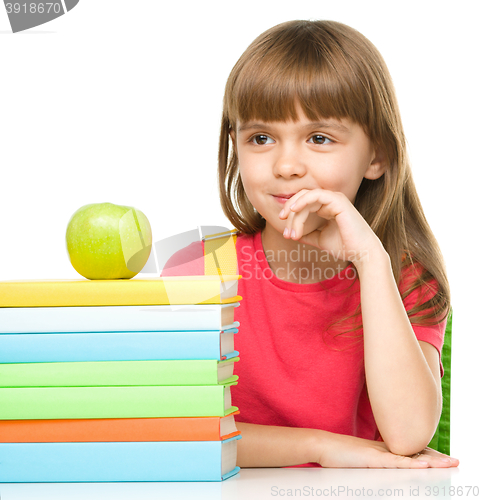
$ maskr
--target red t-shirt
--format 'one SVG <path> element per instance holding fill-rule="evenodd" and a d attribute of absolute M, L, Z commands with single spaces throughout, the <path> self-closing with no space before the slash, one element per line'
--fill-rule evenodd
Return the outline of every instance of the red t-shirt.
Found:
<path fill-rule="evenodd" d="M 235 348 L 239 351 L 240 361 L 235 364 L 235 374 L 239 375 L 238 385 L 232 387 L 232 404 L 241 409 L 236 421 L 258 424 L 323 429 L 327 431 L 375 440 L 380 438 L 368 398 L 365 379 L 362 336 L 360 342 L 342 335 L 335 337 L 325 331 L 333 319 L 354 313 L 360 299 L 359 280 L 353 281 L 353 263 L 331 278 L 318 283 L 300 284 L 281 280 L 271 271 L 262 246 L 261 233 L 242 235 L 237 238 L 236 247 L 240 279 L 238 292 L 243 298 L 240 307 L 236 308 L 235 319 L 241 323 L 235 338 Z M 201 243 L 196 243 L 185 249 L 180 260 L 176 255 L 166 265 L 162 275 L 191 274 L 204 274 Z M 441 353 L 446 321 L 430 328 L 412 325 L 417 339 L 431 343 Z M 419 294 L 416 290 L 403 301 L 406 309 L 412 307 Z M 408 284 L 406 274 L 400 288 Z M 182 266 L 176 266 L 182 260 Z"/>

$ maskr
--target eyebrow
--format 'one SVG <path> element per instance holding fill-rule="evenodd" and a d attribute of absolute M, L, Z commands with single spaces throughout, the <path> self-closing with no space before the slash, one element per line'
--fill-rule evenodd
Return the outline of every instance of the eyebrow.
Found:
<path fill-rule="evenodd" d="M 314 128 L 334 129 L 342 132 L 349 132 L 349 129 L 344 125 L 333 122 L 320 121 L 322 122 L 311 122 L 299 128 L 305 129 Z M 265 124 L 251 123 L 247 122 L 238 128 L 238 132 L 249 130 L 253 130 L 264 129 L 270 125 L 263 123 Z"/>

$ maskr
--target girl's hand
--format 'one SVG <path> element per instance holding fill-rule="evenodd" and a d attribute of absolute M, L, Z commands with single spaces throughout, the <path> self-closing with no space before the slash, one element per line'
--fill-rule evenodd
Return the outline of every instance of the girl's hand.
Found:
<path fill-rule="evenodd" d="M 301 243 L 314 246 L 331 254 L 336 258 L 356 264 L 369 259 L 370 252 L 384 250 L 382 243 L 345 194 L 317 188 L 312 190 L 302 190 L 297 193 L 285 203 L 279 217 L 286 221 L 286 229 L 284 233 L 284 237 L 299 241 Z M 313 212 L 320 218 L 319 223 L 313 231 L 305 233 L 305 226 L 307 218 Z"/>
<path fill-rule="evenodd" d="M 459 465 L 459 460 L 455 459 L 427 447 L 419 453 L 410 457 L 392 454 L 383 441 L 375 441 L 339 434 L 329 433 L 329 437 L 323 440 L 321 452 L 318 461 L 323 467 L 340 468 L 440 468 L 456 467 Z"/>

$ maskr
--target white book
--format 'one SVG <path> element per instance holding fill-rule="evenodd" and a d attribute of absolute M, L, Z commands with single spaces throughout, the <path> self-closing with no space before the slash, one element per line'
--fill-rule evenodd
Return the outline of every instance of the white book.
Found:
<path fill-rule="evenodd" d="M 234 308 L 240 306 L 239 302 L 224 304 L 176 305 L 146 306 L 85 306 L 63 307 L 0 307 L 0 334 L 11 333 L 58 333 L 93 332 L 178 331 L 210 331 L 215 330 L 222 331 L 238 327 L 239 323 L 234 321 Z"/>

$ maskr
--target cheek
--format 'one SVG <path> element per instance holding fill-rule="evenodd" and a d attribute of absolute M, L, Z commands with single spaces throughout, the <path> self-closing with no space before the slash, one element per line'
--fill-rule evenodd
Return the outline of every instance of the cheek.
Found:
<path fill-rule="evenodd" d="M 323 169 L 322 174 L 317 176 L 317 184 L 324 189 L 335 192 L 342 192 L 350 199 L 357 191 L 356 187 L 357 181 L 357 175 L 350 169 L 337 164 L 329 168 Z"/>
<path fill-rule="evenodd" d="M 244 168 L 239 168 L 240 177 L 242 182 L 243 187 L 249 201 L 256 207 L 256 194 L 259 190 L 258 185 L 258 180 L 255 174 L 251 169 L 243 167 Z"/>
<path fill-rule="evenodd" d="M 358 190 L 363 178 L 362 170 L 356 162 L 350 163 L 346 161 L 333 167 L 333 169 L 325 172 L 322 179 L 319 180 L 321 187 L 325 189 L 337 192 L 342 192 L 353 204 L 358 191 Z"/>
<path fill-rule="evenodd" d="M 253 159 L 248 155 L 245 156 L 241 155 L 239 157 L 239 170 L 241 178 L 245 188 L 252 187 L 257 187 L 262 186 L 265 182 L 265 170 L 261 164 Z"/>
<path fill-rule="evenodd" d="M 363 178 L 359 179 L 353 178 L 351 183 L 347 186 L 342 191 L 347 197 L 351 202 L 353 205 L 359 188 Z"/>
<path fill-rule="evenodd" d="M 255 180 L 252 175 L 252 174 L 248 168 L 243 167 L 239 167 L 239 171 L 242 182 L 243 185 L 246 190 L 248 190 Z"/>

